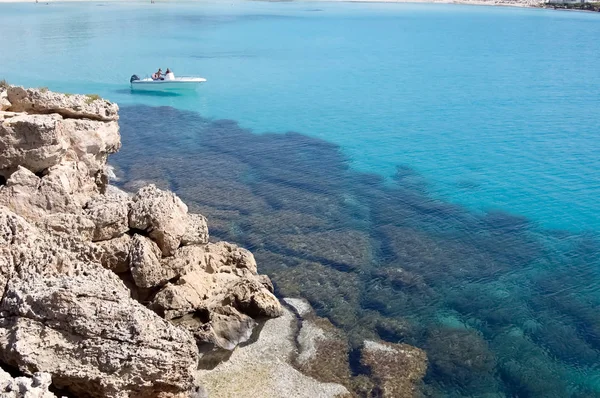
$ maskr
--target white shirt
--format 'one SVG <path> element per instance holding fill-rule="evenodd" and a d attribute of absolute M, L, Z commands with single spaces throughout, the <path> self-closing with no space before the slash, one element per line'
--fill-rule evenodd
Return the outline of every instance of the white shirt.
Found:
<path fill-rule="evenodd" d="M 170 72 L 165 75 L 165 80 L 174 80 L 174 74 L 171 72 Z"/>

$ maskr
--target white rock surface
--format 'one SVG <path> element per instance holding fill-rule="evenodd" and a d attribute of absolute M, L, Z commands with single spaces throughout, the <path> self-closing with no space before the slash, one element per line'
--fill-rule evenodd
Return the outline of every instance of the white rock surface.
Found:
<path fill-rule="evenodd" d="M 210 398 L 253 397 L 270 398 L 323 398 L 344 396 L 349 394 L 348 390 L 342 385 L 330 383 L 322 383 L 304 375 L 289 364 L 289 360 L 295 351 L 294 338 L 294 325 L 296 321 L 295 317 L 290 310 L 284 309 L 283 316 L 266 321 L 256 342 L 246 346 L 236 348 L 229 359 L 210 370 L 198 370 L 197 375 L 198 383 L 203 384 L 207 391 Z"/>

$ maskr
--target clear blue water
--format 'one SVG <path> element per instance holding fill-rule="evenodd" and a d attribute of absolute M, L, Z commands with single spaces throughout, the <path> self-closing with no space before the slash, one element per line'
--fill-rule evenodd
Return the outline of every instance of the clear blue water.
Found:
<path fill-rule="evenodd" d="M 543 10 L 437 5 L 301 2 L 204 2 L 160 4 L 0 4 L 0 77 L 14 83 L 70 92 L 97 93 L 122 105 L 123 151 L 113 159 L 126 187 L 133 189 L 143 179 L 176 190 L 195 209 L 209 215 L 214 236 L 250 246 L 282 294 L 301 294 L 355 340 L 375 335 L 393 341 L 405 341 L 427 349 L 431 363 L 423 391 L 428 396 L 600 397 L 600 242 L 600 127 L 596 115 L 600 105 L 600 38 L 600 14 Z M 199 92 L 180 96 L 139 95 L 129 91 L 130 74 L 147 75 L 159 67 L 173 69 L 176 74 L 198 74 L 209 79 Z"/>

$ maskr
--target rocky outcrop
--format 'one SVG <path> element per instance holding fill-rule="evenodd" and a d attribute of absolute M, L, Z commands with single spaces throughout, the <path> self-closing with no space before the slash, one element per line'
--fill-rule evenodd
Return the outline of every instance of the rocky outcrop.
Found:
<path fill-rule="evenodd" d="M 51 374 L 38 372 L 32 375 L 32 377 L 20 377 L 14 378 L 8 373 L 2 369 L 0 369 L 0 396 L 3 398 L 55 398 L 54 394 L 48 391 L 52 381 Z"/>
<path fill-rule="evenodd" d="M 197 375 L 197 379 L 204 385 L 210 398 L 254 397 L 269 398 L 291 397 L 300 398 L 339 398 L 352 396 L 347 388 L 339 384 L 318 381 L 303 374 L 290 364 L 296 354 L 295 338 L 297 334 L 296 317 L 290 310 L 284 309 L 283 316 L 266 321 L 256 341 L 251 344 L 236 349 L 228 360 L 209 370 L 200 370 Z"/>
<path fill-rule="evenodd" d="M 246 250 L 225 242 L 209 243 L 206 218 L 198 214 L 189 214 L 187 207 L 175 194 L 150 186 L 140 188 L 134 196 L 107 187 L 106 157 L 120 148 L 117 105 L 93 96 L 63 95 L 44 90 L 10 87 L 0 92 L 0 241 L 0 282 L 3 292 L 0 302 L 0 361 L 34 378 L 0 378 L 4 392 L 25 391 L 32 397 L 46 397 L 48 384 L 77 396 L 106 397 L 148 397 L 201 396 L 201 389 L 192 376 L 209 351 L 229 351 L 250 338 L 258 318 L 278 317 L 282 310 L 268 278 L 258 275 L 254 257 Z"/>

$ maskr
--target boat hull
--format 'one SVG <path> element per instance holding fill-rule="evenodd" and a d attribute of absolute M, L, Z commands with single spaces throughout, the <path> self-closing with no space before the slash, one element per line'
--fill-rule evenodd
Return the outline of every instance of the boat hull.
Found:
<path fill-rule="evenodd" d="M 198 88 L 200 84 L 206 81 L 206 79 L 200 78 L 188 78 L 184 80 L 153 80 L 149 79 L 135 80 L 130 83 L 133 90 L 154 91 L 185 91 L 194 90 Z"/>

